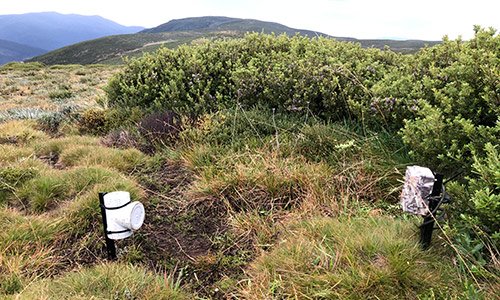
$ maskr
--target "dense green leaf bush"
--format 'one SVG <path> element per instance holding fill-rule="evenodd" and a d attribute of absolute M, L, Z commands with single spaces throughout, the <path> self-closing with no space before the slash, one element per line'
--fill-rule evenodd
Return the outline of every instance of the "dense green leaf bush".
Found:
<path fill-rule="evenodd" d="M 370 87 L 392 69 L 397 67 L 402 58 L 399 54 L 371 49 L 362 49 L 359 45 L 338 42 L 324 38 L 310 39 L 298 36 L 293 37 L 250 34 L 241 39 L 219 41 L 192 46 L 182 46 L 175 50 L 161 49 L 155 54 L 148 54 L 140 59 L 130 61 L 124 72 L 118 74 L 109 84 L 107 90 L 110 106 L 121 108 L 139 107 L 153 110 L 166 109 L 184 113 L 197 114 L 233 107 L 237 102 L 244 107 L 262 105 L 282 111 L 304 111 L 309 110 L 325 118 L 341 119 L 351 117 L 355 114 L 350 107 L 350 103 L 369 102 L 371 98 Z"/>
<path fill-rule="evenodd" d="M 482 151 L 482 145 L 489 141 L 495 142 L 500 135 L 498 120 L 500 113 L 500 64 L 499 60 L 500 38 L 493 29 L 477 28 L 475 37 L 469 41 L 444 39 L 441 45 L 424 49 L 414 55 L 403 55 L 375 49 L 363 49 L 358 45 L 333 41 L 325 38 L 309 39 L 298 36 L 293 37 L 250 34 L 242 39 L 216 41 L 192 46 L 184 46 L 175 50 L 161 49 L 157 52 L 129 62 L 124 71 L 116 75 L 107 87 L 110 106 L 123 110 L 138 107 L 144 110 L 168 110 L 197 115 L 239 105 L 244 108 L 262 106 L 275 109 L 279 112 L 295 112 L 312 113 L 325 119 L 336 120 L 351 119 L 373 128 L 381 126 L 393 130 L 402 129 L 401 134 L 417 161 L 446 173 L 459 168 L 470 169 L 472 151 Z"/>
<path fill-rule="evenodd" d="M 441 45 L 423 50 L 416 54 L 413 60 L 413 72 L 414 76 L 411 93 L 407 94 L 419 103 L 414 118 L 407 118 L 402 131 L 403 140 L 413 149 L 413 153 L 416 159 L 423 163 L 430 162 L 434 166 L 442 171 L 450 171 L 459 168 L 469 170 L 472 163 L 472 152 L 476 151 L 477 155 L 484 155 L 483 145 L 488 142 L 497 143 L 500 136 L 500 37 L 493 29 L 487 30 L 476 28 L 476 36 L 468 42 L 444 40 Z M 400 97 L 406 97 L 401 94 L 393 96 Z"/>
<path fill-rule="evenodd" d="M 495 146 L 488 142 L 484 147 L 486 154 L 485 156 L 479 156 L 474 152 L 473 158 L 474 162 L 472 166 L 473 171 L 472 175 L 467 178 L 467 184 L 462 184 L 454 183 L 450 188 L 455 191 L 457 204 L 462 209 L 459 213 L 469 231 L 473 235 L 479 235 L 485 232 L 492 240 L 498 249 L 500 246 L 500 157 L 498 144 Z"/>

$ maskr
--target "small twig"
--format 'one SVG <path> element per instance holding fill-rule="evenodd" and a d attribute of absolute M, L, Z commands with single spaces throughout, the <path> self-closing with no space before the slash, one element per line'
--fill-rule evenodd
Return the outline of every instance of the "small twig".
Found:
<path fill-rule="evenodd" d="M 167 196 L 145 187 L 146 186 L 140 185 L 139 185 L 142 189 L 149 193 L 154 194 L 154 195 L 164 199 L 176 202 L 178 202 L 178 200 L 174 198 Z"/>
<path fill-rule="evenodd" d="M 184 255 L 191 260 L 191 261 L 196 262 L 196 261 L 193 257 L 186 253 L 176 237 L 172 236 L 174 235 L 169 234 L 176 242 L 179 248 Z"/>

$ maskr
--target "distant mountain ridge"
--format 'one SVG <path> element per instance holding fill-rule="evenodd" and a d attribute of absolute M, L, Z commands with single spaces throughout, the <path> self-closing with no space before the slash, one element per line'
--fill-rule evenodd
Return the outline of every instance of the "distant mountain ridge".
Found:
<path fill-rule="evenodd" d="M 274 33 L 279 34 L 285 33 L 289 35 L 293 35 L 297 34 L 306 35 L 310 37 L 319 36 L 329 36 L 326 34 L 309 30 L 291 28 L 281 24 L 273 22 L 262 21 L 253 19 L 244 19 L 219 16 L 205 16 L 203 17 L 196 17 L 179 19 L 175 19 L 150 29 L 146 29 L 140 32 L 143 33 L 158 33 L 167 32 L 190 31 L 215 31 L 230 30 L 254 32 Z"/>
<path fill-rule="evenodd" d="M 29 58 L 42 54 L 46 52 L 44 49 L 36 48 L 21 44 L 13 42 L 0 39 L 0 65 L 13 61 L 22 61 Z"/>
<path fill-rule="evenodd" d="M 139 32 L 143 27 L 133 27 L 124 26 L 112 21 L 103 18 L 99 16 L 86 16 L 74 14 L 63 14 L 52 12 L 44 12 L 42 13 L 14 14 L 10 15 L 0 15 L 0 39 L 38 49 L 42 49 L 46 52 L 62 47 L 84 41 L 110 35 L 134 33 Z M 1 55 L 0 58 L 4 61 L 9 57 L 23 57 L 21 53 L 17 54 L 11 53 L 11 56 Z M 25 55 L 24 59 L 30 57 Z"/>
<path fill-rule="evenodd" d="M 49 64 L 84 64 L 107 63 L 121 63 L 124 57 L 139 56 L 146 52 L 151 52 L 162 46 L 174 48 L 182 44 L 187 44 L 199 39 L 235 38 L 241 37 L 248 32 L 257 32 L 293 35 L 298 34 L 310 37 L 322 36 L 348 42 L 360 43 L 364 47 L 383 48 L 388 45 L 392 50 L 406 53 L 415 52 L 422 47 L 436 45 L 438 41 L 428 41 L 410 40 L 406 41 L 394 40 L 359 40 L 354 38 L 340 37 L 333 37 L 326 34 L 309 30 L 296 29 L 277 23 L 248 19 L 242 19 L 218 16 L 207 16 L 172 20 L 153 28 L 147 29 L 135 34 L 109 36 L 65 47 L 34 58 L 30 61 L 37 61 Z"/>
<path fill-rule="evenodd" d="M 227 17 L 217 16 L 212 17 L 196 17 L 180 19 L 174 19 L 166 23 L 160 25 L 156 27 L 148 29 L 144 29 L 141 33 L 158 33 L 162 32 L 185 31 L 199 30 L 204 29 L 213 28 L 232 21 L 238 20 L 240 19 Z"/>

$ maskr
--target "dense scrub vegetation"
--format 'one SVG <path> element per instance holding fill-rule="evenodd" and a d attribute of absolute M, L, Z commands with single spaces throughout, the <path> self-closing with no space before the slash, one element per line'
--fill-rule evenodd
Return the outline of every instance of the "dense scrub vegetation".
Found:
<path fill-rule="evenodd" d="M 258 106 L 281 113 L 290 113 L 302 115 L 312 114 L 326 121 L 340 121 L 349 120 L 357 123 L 365 129 L 383 129 L 399 133 L 416 162 L 430 166 L 434 170 L 443 172 L 449 177 L 461 170 L 474 181 L 471 193 L 482 191 L 485 197 L 474 202 L 474 211 L 482 215 L 493 209 L 493 215 L 500 215 L 498 203 L 498 176 L 480 183 L 472 178 L 483 173 L 477 170 L 484 158 L 490 162 L 498 161 L 498 140 L 500 136 L 500 64 L 499 57 L 500 37 L 495 30 L 476 27 L 475 37 L 469 41 L 444 39 L 441 45 L 424 49 L 414 55 L 404 55 L 373 49 L 363 49 L 358 45 L 320 38 L 311 40 L 298 36 L 292 37 L 251 34 L 242 39 L 215 42 L 173 50 L 163 49 L 154 54 L 129 62 L 125 71 L 117 75 L 108 86 L 109 106 L 120 109 L 171 110 L 186 114 L 199 115 L 238 105 L 242 110 Z M 491 224 L 491 218 L 484 219 L 484 229 L 498 242 L 498 223 Z M 489 174 L 497 174 L 497 170 L 490 170 Z M 497 168 L 493 163 L 489 168 Z"/>
<path fill-rule="evenodd" d="M 107 85 L 107 98 L 94 99 L 92 108 L 84 110 L 53 110 L 33 121 L 9 116 L 0 125 L 0 226 L 0 294 L 14 298 L 179 299 L 209 298 L 222 299 L 370 299 L 488 299 L 496 297 L 499 279 L 499 149 L 500 40 L 495 31 L 476 28 L 476 36 L 468 42 L 444 40 L 441 45 L 425 49 L 414 55 L 405 55 L 322 39 L 251 34 L 242 39 L 201 43 L 172 50 L 164 49 L 129 62 Z M 431 249 L 424 251 L 419 246 L 416 226 L 422 219 L 401 214 L 397 204 L 405 167 L 416 162 L 451 176 L 463 170 L 447 187 L 454 200 L 448 220 L 440 221 Z M 118 262 L 103 263 L 105 256 L 99 214 L 97 192 L 124 189 L 146 205 L 146 223 L 132 238 L 118 243 Z M 62 90 L 45 99 L 72 102 Z"/>
<path fill-rule="evenodd" d="M 199 114 L 240 105 L 244 108 L 260 105 L 280 111 L 310 113 L 330 121 L 351 119 L 370 127 L 378 125 L 390 129 L 402 129 L 402 135 L 417 159 L 428 162 L 443 171 L 459 168 L 470 168 L 472 151 L 484 153 L 483 145 L 496 139 L 499 133 L 498 116 L 500 112 L 498 45 L 500 37 L 492 30 L 476 29 L 476 36 L 469 42 L 444 40 L 443 44 L 425 49 L 411 56 L 373 49 L 363 49 L 358 45 L 320 38 L 311 40 L 303 37 L 270 36 L 254 34 L 248 35 L 243 39 L 214 42 L 171 50 L 165 49 L 129 63 L 126 70 L 113 79 L 108 88 L 109 106 L 129 109 L 136 107 L 152 110 L 172 110 L 183 113 Z"/>

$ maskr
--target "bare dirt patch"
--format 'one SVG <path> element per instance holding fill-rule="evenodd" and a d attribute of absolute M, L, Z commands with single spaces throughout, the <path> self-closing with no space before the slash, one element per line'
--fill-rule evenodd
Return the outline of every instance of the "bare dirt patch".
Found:
<path fill-rule="evenodd" d="M 124 241 L 123 247 L 135 246 L 140 249 L 142 256 L 141 261 L 153 270 L 162 271 L 166 269 L 182 269 L 183 283 L 187 283 L 201 294 L 213 296 L 211 286 L 226 275 L 242 274 L 242 268 L 253 258 L 252 245 L 246 241 L 238 241 L 231 234 L 227 221 L 229 214 L 226 204 L 214 198 L 206 199 L 202 201 L 188 201 L 185 192 L 193 180 L 193 174 L 179 162 L 168 162 L 154 173 L 149 173 L 143 187 L 147 192 L 148 200 L 145 204 L 147 217 L 143 226 L 129 241 Z"/>

